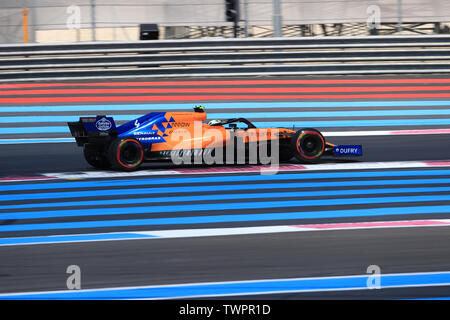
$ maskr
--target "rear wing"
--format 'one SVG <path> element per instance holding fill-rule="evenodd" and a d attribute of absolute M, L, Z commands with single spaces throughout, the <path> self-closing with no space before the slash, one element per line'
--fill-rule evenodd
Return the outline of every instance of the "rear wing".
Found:
<path fill-rule="evenodd" d="M 103 115 L 98 115 L 95 117 L 80 117 L 79 121 L 75 122 L 69 122 L 67 123 L 69 127 L 71 134 L 75 139 L 78 146 L 82 146 L 86 143 L 91 142 L 95 142 L 113 136 L 113 137 L 117 136 L 117 129 L 114 121 L 112 117 L 107 117 Z"/>

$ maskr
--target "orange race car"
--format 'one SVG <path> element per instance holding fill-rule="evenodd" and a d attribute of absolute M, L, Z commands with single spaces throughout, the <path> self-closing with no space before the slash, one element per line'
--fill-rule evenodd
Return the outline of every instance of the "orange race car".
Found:
<path fill-rule="evenodd" d="M 310 128 L 295 130 L 284 128 L 256 128 L 251 122 L 244 118 L 238 118 L 206 121 L 207 117 L 203 107 L 195 107 L 193 112 L 152 112 L 117 127 L 112 117 L 100 115 L 93 117 L 81 117 L 79 121 L 68 123 L 72 136 L 76 138 L 77 146 L 83 146 L 86 161 L 95 168 L 103 169 L 114 168 L 128 171 L 137 169 L 144 161 L 159 160 L 171 160 L 176 163 L 231 163 L 260 162 L 288 161 L 294 157 L 305 163 L 316 163 L 324 155 L 347 156 L 362 156 L 362 146 L 358 145 L 337 146 L 325 141 L 323 136 L 318 130 Z"/>

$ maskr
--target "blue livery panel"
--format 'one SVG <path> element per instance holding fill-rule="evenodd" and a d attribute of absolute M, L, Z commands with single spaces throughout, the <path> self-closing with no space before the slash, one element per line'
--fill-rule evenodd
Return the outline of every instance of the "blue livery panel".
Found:
<path fill-rule="evenodd" d="M 88 133 L 94 132 L 102 134 L 103 133 L 107 134 L 108 133 L 117 132 L 118 137 L 133 137 L 138 140 L 146 147 L 150 147 L 152 144 L 166 142 L 164 137 L 169 136 L 164 132 L 168 129 L 172 128 L 171 124 L 176 121 L 171 117 L 169 121 L 166 118 L 166 112 L 154 112 L 150 113 L 116 127 L 113 117 L 102 116 L 90 117 L 81 117 L 83 125 Z"/>
<path fill-rule="evenodd" d="M 148 147 L 155 143 L 160 143 L 167 141 L 163 138 L 168 135 L 164 133 L 167 128 L 172 128 L 170 124 L 176 121 L 173 118 L 168 121 L 166 119 L 166 112 L 152 112 L 136 119 L 128 122 L 118 127 L 118 137 L 133 137 L 141 142 L 142 145 Z M 163 126 L 163 122 L 167 123 L 168 122 L 167 126 Z"/>
<path fill-rule="evenodd" d="M 116 127 L 115 123 L 112 117 L 101 116 L 97 116 L 96 118 L 91 117 L 87 118 L 81 118 L 82 120 L 83 125 L 87 132 L 103 132 L 107 133 L 111 132 L 115 132 L 117 128 Z"/>

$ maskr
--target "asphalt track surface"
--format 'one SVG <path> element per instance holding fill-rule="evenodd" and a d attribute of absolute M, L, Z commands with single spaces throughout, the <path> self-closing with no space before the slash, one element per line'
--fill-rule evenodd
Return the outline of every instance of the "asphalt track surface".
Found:
<path fill-rule="evenodd" d="M 32 175 L 47 172 L 60 172 L 94 171 L 84 160 L 81 148 L 77 147 L 75 143 L 45 143 L 41 144 L 10 144 L 1 146 L 3 152 L 1 157 L 2 161 L 2 167 L 0 167 L 0 176 L 17 175 Z M 450 134 L 441 134 L 439 135 L 431 135 L 391 136 L 387 139 L 383 137 L 336 137 L 326 139 L 334 144 L 361 144 L 364 148 L 364 155 L 356 160 L 361 161 L 393 161 L 416 160 L 448 160 L 450 156 Z M 169 162 L 158 162 L 154 163 L 145 163 L 142 169 L 169 169 L 175 167 Z M 345 162 L 353 159 L 330 159 L 329 162 Z M 291 163 L 296 163 L 294 158 Z"/>
<path fill-rule="evenodd" d="M 90 179 L 78 181 L 63 180 L 2 182 L 0 186 L 0 239 L 120 232 L 191 229 L 270 226 L 429 219 L 450 219 L 450 169 L 438 166 L 427 168 L 352 170 L 343 172 L 339 170 L 299 172 L 295 171 L 279 172 L 279 180 L 263 179 L 258 173 L 196 174 L 194 183 L 190 174 Z M 396 273 L 450 272 L 450 227 L 435 227 L 374 229 L 231 235 L 224 236 L 80 242 L 0 246 L 0 293 L 66 290 L 67 266 L 76 264 L 82 269 L 82 289 L 270 279 L 364 275 L 369 265 L 379 265 L 383 274 Z M 46 173 L 92 171 L 84 162 L 81 151 L 74 143 L 28 143 L 1 145 L 0 177 L 33 177 Z M 379 161 L 450 160 L 450 134 L 410 135 L 329 137 L 329 141 L 339 144 L 364 144 L 364 156 L 356 162 L 350 160 L 324 160 L 328 163 L 362 163 Z M 287 293 L 243 296 L 247 298 L 280 299 L 356 299 L 367 298 L 396 299 L 450 297 L 450 286 L 425 286 L 421 287 L 327 292 Z M 211 218 L 229 215 L 245 217 L 257 214 L 276 214 L 283 214 L 284 219 L 231 219 L 218 222 Z M 179 218 L 173 222 L 127 224 L 128 220 Z M 144 166 L 150 170 L 171 170 L 174 166 L 162 162 Z M 418 129 L 417 126 L 383 126 L 389 130 Z M 116 226 L 101 225 L 101 221 L 116 221 Z M 362 130 L 351 126 L 333 131 Z M 445 125 L 419 127 L 429 129 L 450 127 Z M 184 219 L 195 216 L 199 221 L 193 223 Z M 70 223 L 87 223 L 76 227 L 70 227 Z M 166 197 L 158 203 L 150 202 L 159 197 Z M 53 134 L 41 137 L 65 137 Z M 177 197 L 194 197 L 187 201 Z M 148 207 L 146 212 L 139 211 L 141 207 Z M 368 214 L 368 210 L 376 210 L 375 214 Z M 139 194 L 132 191 L 146 189 Z M 33 135 L 20 135 L 27 139 Z M 132 181 L 125 185 L 120 185 L 124 181 Z M 419 206 L 425 209 L 414 212 Z M 318 194 L 304 194 L 313 191 Z"/>

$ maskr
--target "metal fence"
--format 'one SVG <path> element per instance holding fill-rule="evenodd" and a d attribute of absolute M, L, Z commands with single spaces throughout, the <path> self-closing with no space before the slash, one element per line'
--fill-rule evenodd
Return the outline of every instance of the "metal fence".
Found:
<path fill-rule="evenodd" d="M 138 28 L 140 24 L 155 23 L 160 25 L 162 39 L 210 36 L 232 37 L 230 30 L 232 23 L 225 20 L 225 0 L 133 0 L 125 2 L 120 0 L 1 0 L 0 5 L 0 43 L 23 43 L 25 33 L 31 42 L 86 41 L 95 40 L 99 41 L 116 40 L 127 41 L 139 39 Z M 401 31 L 406 32 L 433 33 L 445 31 L 444 23 L 450 23 L 450 2 L 446 0 L 335 0 L 240 0 L 241 17 L 240 22 L 240 36 L 272 37 L 274 33 L 273 23 L 275 3 L 279 4 L 283 36 L 324 35 L 369 35 L 368 24 L 383 24 L 389 33 Z M 27 8 L 26 20 L 22 16 L 22 8 Z M 23 29 L 25 21 L 28 28 Z M 435 29 L 434 24 L 441 25 Z"/>
<path fill-rule="evenodd" d="M 155 41 L 75 43 L 54 45 L 44 44 L 16 45 L 0 45 L 0 81 L 49 80 L 113 78 L 165 77 L 289 75 L 400 73 L 450 73 L 450 35 L 435 35 L 433 36 L 381 36 L 359 37 L 325 37 L 238 39 L 189 40 L 175 40 Z"/>

